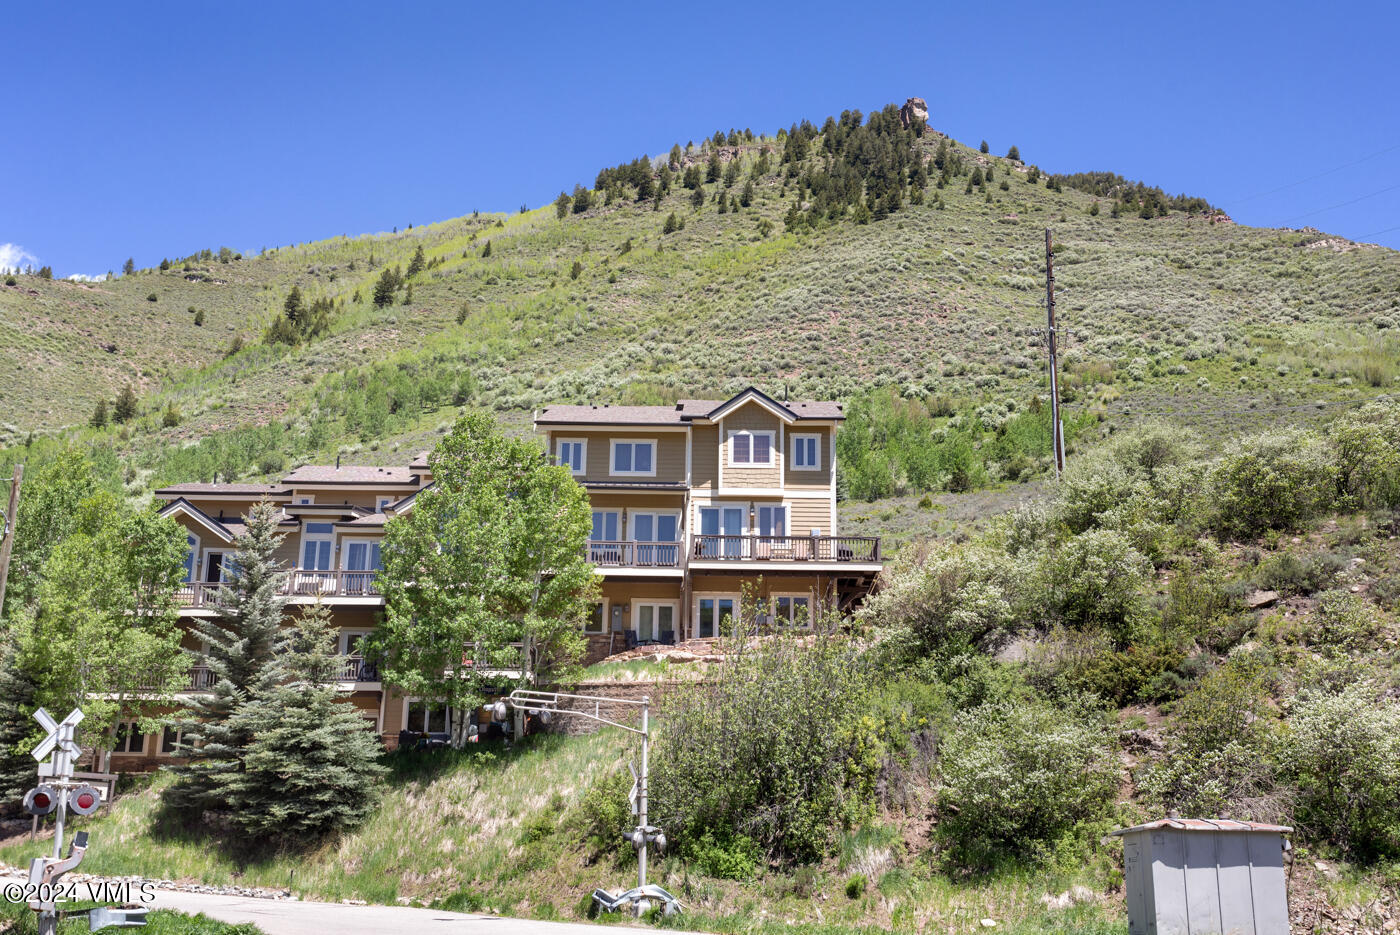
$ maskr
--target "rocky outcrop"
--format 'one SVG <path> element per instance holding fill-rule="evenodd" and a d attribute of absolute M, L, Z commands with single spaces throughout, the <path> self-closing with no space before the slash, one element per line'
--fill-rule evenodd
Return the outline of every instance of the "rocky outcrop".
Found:
<path fill-rule="evenodd" d="M 907 129 L 919 122 L 921 136 L 926 127 L 928 120 L 928 112 L 927 105 L 924 99 L 910 96 L 900 110 L 900 114 L 902 126 Z"/>

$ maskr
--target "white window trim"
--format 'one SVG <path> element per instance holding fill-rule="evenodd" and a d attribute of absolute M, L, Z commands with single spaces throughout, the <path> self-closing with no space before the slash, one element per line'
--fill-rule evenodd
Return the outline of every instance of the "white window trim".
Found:
<path fill-rule="evenodd" d="M 684 539 L 684 527 L 683 512 L 679 510 L 636 509 L 634 508 L 627 511 L 627 541 L 634 542 L 643 542 L 636 538 L 636 517 L 640 515 L 648 515 L 654 518 L 662 516 L 673 516 L 676 520 L 677 539 L 663 541 L 654 539 L 644 541 L 651 544 L 667 544 L 667 542 L 678 543 Z"/>
<path fill-rule="evenodd" d="M 340 570 L 349 571 L 348 563 L 350 559 L 350 552 L 349 545 L 355 543 L 364 543 L 368 545 L 381 544 L 381 565 L 382 563 L 382 552 L 383 538 L 376 536 L 363 536 L 341 535 L 338 542 L 334 548 L 340 553 Z M 371 569 L 356 569 L 356 571 L 368 571 Z"/>
<path fill-rule="evenodd" d="M 652 477 L 656 476 L 656 472 L 659 449 L 656 438 L 622 438 L 610 440 L 609 463 L 609 476 L 625 476 Z M 651 467 L 650 471 L 620 471 L 615 469 L 616 461 L 616 449 L 619 444 L 650 444 L 652 448 Z M 634 451 L 633 463 L 635 463 L 635 453 Z"/>
<path fill-rule="evenodd" d="M 295 505 L 313 505 L 315 499 L 314 494 L 297 494 Z"/>
<path fill-rule="evenodd" d="M 179 752 L 166 752 L 164 749 L 164 739 L 165 731 L 170 728 L 174 728 L 176 735 L 176 749 L 177 751 L 183 740 L 183 729 L 177 724 L 172 725 L 162 725 L 161 733 L 157 736 L 156 743 L 155 755 L 159 757 L 166 757 L 166 758 L 178 756 Z"/>
<path fill-rule="evenodd" d="M 326 541 L 331 542 L 329 569 L 337 568 L 337 534 L 332 520 L 312 519 L 308 522 L 303 522 L 298 547 L 296 570 L 321 570 L 319 569 L 307 569 L 304 565 L 307 543 L 313 541 L 317 542 Z M 331 531 L 327 533 L 321 532 L 309 532 L 309 525 L 313 522 L 319 524 L 323 523 L 331 526 Z"/>
<path fill-rule="evenodd" d="M 114 749 L 110 752 L 114 756 L 144 756 L 147 742 L 151 735 L 146 732 L 141 732 L 142 744 L 140 749 L 134 751 L 128 750 L 119 751 Z M 139 722 L 134 719 L 118 721 L 115 726 L 113 736 L 115 738 L 119 730 L 124 726 L 135 725 L 139 728 Z M 159 746 L 159 739 L 157 739 L 157 749 Z"/>
<path fill-rule="evenodd" d="M 237 548 L 229 547 L 208 548 L 201 551 L 198 565 L 196 581 L 207 584 L 222 583 L 228 580 L 228 562 L 236 556 Z M 220 576 L 217 582 L 210 582 L 205 576 L 208 558 L 215 554 L 223 556 L 220 566 Z"/>
<path fill-rule="evenodd" d="M 777 462 L 774 443 L 776 433 L 771 430 L 759 430 L 742 429 L 729 431 L 727 437 L 728 461 L 730 467 L 745 468 L 773 468 Z M 750 439 L 750 454 L 752 458 L 753 450 L 752 438 L 765 434 L 768 438 L 768 446 L 769 460 L 765 462 L 740 462 L 735 460 L 733 440 L 738 435 L 747 435 Z"/>
<path fill-rule="evenodd" d="M 814 609 L 815 602 L 810 592 L 774 592 L 769 594 L 768 605 L 769 613 L 773 619 L 774 625 L 778 625 L 776 614 L 777 603 L 779 598 L 797 599 L 805 599 L 807 603 L 807 619 L 805 624 L 796 625 L 787 620 L 780 625 L 795 629 L 811 629 L 813 625 Z"/>
<path fill-rule="evenodd" d="M 344 637 L 351 636 L 357 639 L 369 636 L 375 631 L 371 628 L 343 628 L 338 631 L 336 638 L 336 656 L 345 656 L 354 655 L 353 640 L 348 651 L 342 648 L 345 644 Z"/>
<path fill-rule="evenodd" d="M 555 440 L 556 444 L 555 449 L 556 464 L 564 464 L 560 454 L 563 443 L 575 443 L 580 445 L 580 466 L 576 470 L 570 463 L 569 467 L 571 475 L 576 476 L 586 475 L 588 469 L 587 448 L 589 439 L 582 437 L 560 437 Z"/>
<path fill-rule="evenodd" d="M 812 433 L 792 434 L 791 470 L 796 471 L 808 471 L 817 472 L 821 471 L 822 451 L 822 435 Z M 812 465 L 803 465 L 798 463 L 797 453 L 799 440 L 807 440 L 810 439 L 815 440 L 816 464 Z"/>
<path fill-rule="evenodd" d="M 644 606 L 651 606 L 655 607 L 668 606 L 673 609 L 672 622 L 673 633 L 680 626 L 679 602 L 675 600 L 633 598 L 630 603 L 630 629 L 640 637 L 639 625 L 639 607 Z M 654 632 L 651 639 L 659 639 L 661 631 L 654 617 L 653 624 Z"/>
<path fill-rule="evenodd" d="M 623 537 L 625 513 L 623 507 L 592 507 L 590 511 L 590 526 L 588 542 L 600 542 L 629 541 Z M 614 540 L 608 539 L 592 539 L 592 516 L 596 512 L 604 515 L 613 514 L 617 516 L 618 539 Z M 604 520 L 603 527 L 606 532 L 606 524 Z"/>
<path fill-rule="evenodd" d="M 599 630 L 590 630 L 589 627 L 592 623 L 591 608 L 589 617 L 585 620 L 582 631 L 586 635 L 600 636 L 609 634 L 610 624 L 610 600 L 606 597 L 602 597 L 596 603 L 601 604 L 603 609 Z"/>
<path fill-rule="evenodd" d="M 426 723 L 415 727 L 408 723 L 411 708 L 416 702 L 435 707 L 440 706 L 445 707 L 447 712 L 446 731 L 450 736 L 454 719 L 458 714 L 458 710 L 446 702 L 432 699 L 428 699 L 418 696 L 404 698 L 403 716 L 403 725 L 401 729 L 416 733 L 426 733 Z"/>
<path fill-rule="evenodd" d="M 723 600 L 728 599 L 734 602 L 734 612 L 736 617 L 742 613 L 742 595 L 731 592 L 696 592 L 693 605 L 693 614 L 691 619 L 693 630 L 692 638 L 701 639 L 713 639 L 722 637 L 719 620 L 715 620 L 715 633 L 708 637 L 699 635 L 700 617 L 700 601 L 704 599 Z"/>
<path fill-rule="evenodd" d="M 377 498 L 376 512 L 383 512 L 386 507 L 390 506 L 397 501 L 397 498 L 390 496 L 381 496 Z"/>
<path fill-rule="evenodd" d="M 723 510 L 739 508 L 741 512 L 741 524 L 739 533 L 717 533 L 717 535 L 738 535 L 745 536 L 756 534 L 756 530 L 750 528 L 749 524 L 751 512 L 756 523 L 757 518 L 753 501 L 720 500 L 704 501 L 696 500 L 694 506 L 694 527 L 696 535 L 702 535 L 702 520 L 701 511 L 705 509 L 716 509 L 720 511 L 720 526 L 723 527 Z"/>
<path fill-rule="evenodd" d="M 193 544 L 190 549 L 191 553 L 189 579 L 184 583 L 193 584 L 202 580 L 201 576 L 202 538 L 192 530 L 186 527 L 187 534 L 186 545 L 190 545 L 189 539 L 193 539 Z"/>

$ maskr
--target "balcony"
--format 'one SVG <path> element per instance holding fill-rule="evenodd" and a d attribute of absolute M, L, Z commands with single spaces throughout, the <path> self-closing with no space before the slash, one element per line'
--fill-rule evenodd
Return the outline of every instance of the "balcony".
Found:
<path fill-rule="evenodd" d="M 722 535 L 703 534 L 695 536 L 692 561 L 706 561 L 876 564 L 881 563 L 879 537 Z"/>
<path fill-rule="evenodd" d="M 593 540 L 587 543 L 585 550 L 588 561 L 598 567 L 652 568 L 679 568 L 682 548 L 679 543 L 661 543 Z"/>
<path fill-rule="evenodd" d="M 357 655 L 340 656 L 335 681 L 344 682 L 379 682 L 379 675 L 374 664 Z M 175 691 L 183 693 L 200 693 L 212 691 L 216 681 L 208 665 L 193 664 L 188 669 L 184 684 Z M 137 691 L 155 691 L 157 686 L 150 684 L 142 684 L 135 687 Z"/>
<path fill-rule="evenodd" d="M 341 657 L 338 680 L 342 682 L 379 682 L 379 677 L 376 666 L 362 657 L 353 654 Z"/>
<path fill-rule="evenodd" d="M 380 595 L 373 583 L 378 572 L 373 570 L 361 571 L 294 569 L 288 572 L 278 593 L 293 598 L 376 598 Z M 217 592 L 225 586 L 226 582 L 185 582 L 177 590 L 176 595 L 181 607 L 196 608 L 213 606 Z"/>

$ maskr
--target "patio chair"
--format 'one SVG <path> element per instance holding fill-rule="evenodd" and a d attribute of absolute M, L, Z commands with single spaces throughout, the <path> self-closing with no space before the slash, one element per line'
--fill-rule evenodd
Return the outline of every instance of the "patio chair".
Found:
<path fill-rule="evenodd" d="M 675 630 L 662 630 L 660 633 L 659 643 L 670 645 L 675 645 Z"/>
<path fill-rule="evenodd" d="M 630 650 L 636 648 L 638 644 L 638 641 L 636 631 L 632 630 L 624 630 L 625 642 L 624 650 Z"/>

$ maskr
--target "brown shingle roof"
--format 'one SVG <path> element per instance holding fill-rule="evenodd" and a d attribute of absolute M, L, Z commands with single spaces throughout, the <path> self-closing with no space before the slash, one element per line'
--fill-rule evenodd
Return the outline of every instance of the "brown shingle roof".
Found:
<path fill-rule="evenodd" d="M 332 465 L 304 465 L 282 479 L 284 485 L 294 485 L 298 483 L 391 484 L 414 484 L 413 473 L 408 467 L 358 466 L 348 465 L 337 467 Z"/>
<path fill-rule="evenodd" d="M 155 491 L 156 495 L 165 495 L 214 494 L 221 493 L 233 495 L 263 494 L 272 495 L 287 493 L 286 487 L 280 484 L 236 483 L 213 483 L 192 482 L 166 486 Z"/>
<path fill-rule="evenodd" d="M 376 512 L 356 517 L 355 519 L 336 523 L 337 526 L 350 527 L 383 527 L 387 519 L 386 514 L 380 512 Z"/>
<path fill-rule="evenodd" d="M 729 400 L 684 399 L 671 406 L 558 405 L 545 407 L 536 418 L 536 423 L 635 425 L 683 425 L 697 418 L 704 418 L 717 409 L 753 389 L 749 388 Z M 761 394 L 777 405 L 787 409 L 796 419 L 844 419 L 842 404 L 833 401 L 800 400 L 783 403 Z"/>

